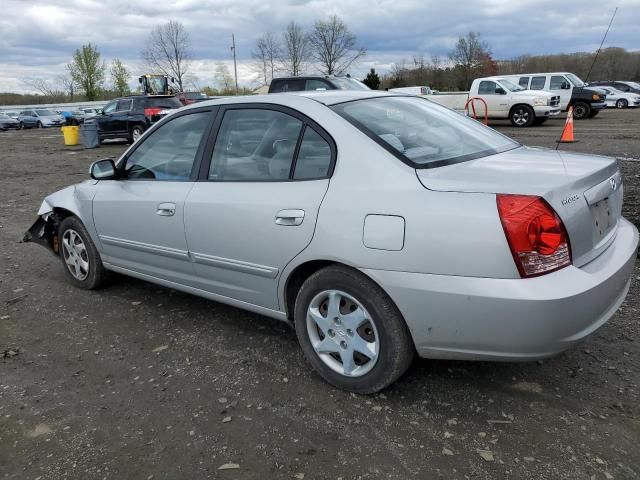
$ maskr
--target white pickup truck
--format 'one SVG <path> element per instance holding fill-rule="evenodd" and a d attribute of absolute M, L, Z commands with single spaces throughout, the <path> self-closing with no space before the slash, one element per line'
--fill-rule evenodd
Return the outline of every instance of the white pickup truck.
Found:
<path fill-rule="evenodd" d="M 487 118 L 492 119 L 509 119 L 514 127 L 524 127 L 543 124 L 549 117 L 560 114 L 560 97 L 549 92 L 537 90 L 526 90 L 510 80 L 499 76 L 480 78 L 473 81 L 469 92 L 456 92 L 428 95 L 424 97 L 434 102 L 458 111 L 465 111 L 465 104 L 470 97 L 479 97 L 485 101 L 487 106 Z M 484 118 L 485 114 L 484 104 L 480 101 L 475 101 L 475 110 L 478 118 Z"/>

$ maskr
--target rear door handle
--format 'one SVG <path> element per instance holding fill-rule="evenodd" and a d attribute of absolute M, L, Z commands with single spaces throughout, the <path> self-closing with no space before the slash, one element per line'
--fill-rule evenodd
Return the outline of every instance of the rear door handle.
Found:
<path fill-rule="evenodd" d="M 305 214 L 304 210 L 296 209 L 285 209 L 280 211 L 276 214 L 275 223 L 279 225 L 286 226 L 297 226 L 302 224 L 304 219 Z"/>
<path fill-rule="evenodd" d="M 175 214 L 176 206 L 174 203 L 162 203 L 158 205 L 157 209 L 156 214 L 160 216 L 172 216 Z"/>

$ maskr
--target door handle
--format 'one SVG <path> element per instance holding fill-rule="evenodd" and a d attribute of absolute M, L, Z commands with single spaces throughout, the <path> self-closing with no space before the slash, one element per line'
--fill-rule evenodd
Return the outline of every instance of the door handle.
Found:
<path fill-rule="evenodd" d="M 287 209 L 279 211 L 276 215 L 275 223 L 279 225 L 286 226 L 297 226 L 302 224 L 305 214 L 304 210 L 296 209 Z"/>
<path fill-rule="evenodd" d="M 158 205 L 157 209 L 156 214 L 160 216 L 172 216 L 175 214 L 176 206 L 174 203 L 162 203 Z"/>

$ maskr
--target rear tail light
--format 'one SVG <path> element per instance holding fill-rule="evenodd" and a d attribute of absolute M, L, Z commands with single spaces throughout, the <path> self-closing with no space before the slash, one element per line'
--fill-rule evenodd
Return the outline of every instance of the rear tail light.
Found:
<path fill-rule="evenodd" d="M 160 108 L 155 107 L 151 108 L 145 108 L 144 111 L 145 116 L 149 117 L 153 117 L 154 116 L 159 115 L 162 109 Z"/>
<path fill-rule="evenodd" d="M 498 211 L 510 249 L 520 274 L 523 278 L 536 276 L 555 271 L 571 264 L 571 256 L 569 240 L 564 226 L 561 220 L 549 204 L 543 198 L 535 196 L 497 194 L 497 201 Z"/>

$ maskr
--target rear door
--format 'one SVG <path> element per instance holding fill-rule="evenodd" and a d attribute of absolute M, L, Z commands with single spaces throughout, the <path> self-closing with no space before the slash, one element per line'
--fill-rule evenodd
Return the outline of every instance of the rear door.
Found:
<path fill-rule="evenodd" d="M 203 146 L 212 122 L 213 111 L 207 110 L 196 110 L 172 118 L 140 141 L 117 166 L 121 177 L 116 180 L 99 181 L 93 203 L 94 220 L 102 247 L 103 260 L 111 265 L 154 277 L 188 285 L 193 279 L 193 267 L 190 261 L 184 230 L 184 202 L 196 179 Z"/>
<path fill-rule="evenodd" d="M 261 105 L 230 105 L 219 113 L 215 128 L 218 132 L 205 155 L 199 181 L 190 192 L 185 207 L 185 226 L 188 245 L 201 289 L 244 302 L 275 310 L 279 309 L 277 294 L 278 281 L 284 267 L 310 243 L 314 232 L 318 210 L 328 187 L 336 153 L 335 144 L 329 135 L 316 124 L 298 113 L 282 107 Z"/>

